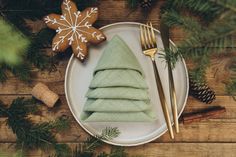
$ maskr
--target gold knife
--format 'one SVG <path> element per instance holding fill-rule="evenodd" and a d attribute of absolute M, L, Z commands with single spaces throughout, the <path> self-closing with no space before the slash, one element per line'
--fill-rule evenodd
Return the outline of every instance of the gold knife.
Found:
<path fill-rule="evenodd" d="M 174 121 L 175 129 L 176 133 L 179 133 L 179 129 L 178 116 L 177 106 L 176 93 L 174 85 L 174 83 L 172 69 L 170 61 L 167 61 L 168 68 L 169 84 L 170 99 L 172 110 L 173 117 Z M 170 47 L 169 40 L 169 29 L 167 25 L 165 25 L 163 21 L 161 21 L 160 26 L 161 37 L 164 47 L 164 49 L 166 52 L 169 51 Z"/>

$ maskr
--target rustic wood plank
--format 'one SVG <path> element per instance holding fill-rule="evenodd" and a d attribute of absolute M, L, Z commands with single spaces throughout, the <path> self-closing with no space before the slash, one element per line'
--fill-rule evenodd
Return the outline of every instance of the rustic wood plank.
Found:
<path fill-rule="evenodd" d="M 236 142 L 236 103 L 231 97 L 227 96 L 217 96 L 216 101 L 210 105 L 207 105 L 199 102 L 193 98 L 189 98 L 184 112 L 186 113 L 211 106 L 216 105 L 220 105 L 226 107 L 227 112 L 220 117 L 208 120 L 205 120 L 199 123 L 194 123 L 186 125 L 180 124 L 180 133 L 176 137 L 175 142 L 206 142 L 204 141 L 213 142 Z M 89 135 L 80 127 L 71 114 L 66 102 L 65 96 L 61 96 L 61 105 L 57 106 L 50 110 L 44 106 L 40 107 L 42 112 L 38 115 L 33 117 L 36 122 L 52 120 L 62 115 L 66 115 L 72 119 L 72 128 L 65 133 L 59 134 L 58 133 L 57 138 L 59 142 L 77 142 L 84 141 Z M 15 137 L 11 130 L 4 125 L 0 125 L 0 131 L 2 136 L 0 136 L 0 141 L 5 142 L 15 142 Z M 0 100 L 3 100 L 3 102 L 9 104 L 17 96 L 0 96 Z M 160 138 L 154 142 L 171 142 L 171 141 L 167 132 Z M 1 118 L 0 121 L 2 124 L 5 120 L 5 118 Z M 78 140 L 78 135 L 80 137 Z M 70 134 L 67 133 L 70 132 Z M 221 133 L 224 132 L 224 134 Z"/>
<path fill-rule="evenodd" d="M 126 147 L 124 151 L 133 156 L 154 157 L 172 157 L 176 156 L 187 157 L 210 157 L 208 156 L 217 157 L 234 157 L 236 153 L 236 143 L 150 143 L 145 145 L 134 147 Z M 6 143 L 4 144 L 0 144 L 0 148 L 4 151 L 1 152 L 3 152 L 1 157 L 9 157 L 17 151 L 14 149 L 14 145 L 10 147 L 11 143 Z M 28 152 L 28 156 L 37 157 L 44 157 L 49 155 L 49 152 L 43 152 L 39 150 L 35 151 L 32 151 Z M 109 152 L 111 147 L 109 146 L 105 146 L 97 151 L 97 153 L 102 152 L 102 151 Z M 76 143 L 68 143 L 69 146 L 73 148 L 78 144 Z"/>
<path fill-rule="evenodd" d="M 218 95 L 216 100 L 212 105 L 207 105 L 199 102 L 190 96 L 184 112 L 185 113 L 215 105 L 220 105 L 226 107 L 227 112 L 220 117 L 186 125 L 180 124 L 180 134 L 176 135 L 176 139 L 173 141 L 169 139 L 168 133 L 151 143 L 137 147 L 129 147 L 125 150 L 132 155 L 141 155 L 149 157 L 154 157 L 158 156 L 165 157 L 179 156 L 186 157 L 206 157 L 210 156 L 219 157 L 232 157 L 236 155 L 236 103 L 224 90 L 226 81 L 229 76 L 228 66 L 232 56 L 232 54 L 212 57 L 212 63 L 207 72 L 207 79 L 209 86 L 215 90 L 217 95 Z M 13 76 L 5 83 L 0 85 L 0 99 L 9 104 L 12 100 L 18 96 L 24 96 L 29 97 L 33 86 L 39 81 L 47 84 L 54 91 L 61 95 L 61 105 L 49 110 L 46 106 L 41 106 L 41 114 L 32 117 L 35 122 L 52 120 L 61 115 L 68 115 L 72 120 L 72 127 L 65 133 L 56 135 L 59 142 L 68 142 L 71 147 L 74 147 L 77 142 L 82 142 L 89 136 L 75 121 L 68 108 L 64 94 L 64 79 L 65 71 L 68 59 L 64 59 L 58 66 L 58 71 L 50 73 L 44 71 L 40 71 L 34 68 L 32 70 L 34 76 L 32 83 L 26 84 L 20 81 Z M 157 4 L 147 17 L 141 12 L 140 8 L 131 12 L 127 5 L 127 0 L 100 0 L 99 3 L 100 12 L 99 19 L 95 26 L 100 27 L 115 22 L 132 21 L 145 23 L 147 21 L 152 21 L 155 27 L 159 29 L 160 18 L 159 13 L 162 0 Z M 14 154 L 15 150 L 14 147 L 8 147 L 16 141 L 15 136 L 10 129 L 5 126 L 5 118 L 0 118 L 0 151 L 3 150 Z M 176 28 L 171 31 L 171 39 L 178 44 L 184 39 L 185 33 L 180 29 Z M 28 24 L 32 27 L 34 32 L 36 32 L 45 27 L 44 23 L 40 21 L 33 22 L 28 20 Z M 28 156 L 47 156 L 48 154 L 39 150 L 37 151 L 31 151 Z M 108 151 L 110 147 L 106 145 L 102 150 Z M 188 62 L 188 67 L 192 67 L 191 62 Z M 46 50 L 51 53 L 50 49 Z M 2 156 L 7 156 L 6 153 Z"/>
<path fill-rule="evenodd" d="M 48 71 L 41 71 L 37 69 L 33 68 L 32 70 L 33 76 L 32 82 L 28 84 L 18 80 L 16 77 L 12 76 L 4 83 L 0 83 L 0 95 L 2 94 L 6 95 L 7 94 L 30 94 L 33 86 L 38 82 L 43 82 L 47 84 L 52 90 L 59 94 L 64 94 L 64 80 L 66 68 L 68 61 L 68 59 L 63 59 L 57 67 L 57 71 L 49 73 Z M 225 91 L 225 83 L 228 79 L 230 75 L 229 66 L 230 61 L 232 57 L 233 56 L 225 55 L 222 55 L 218 56 L 213 56 L 211 65 L 208 69 L 206 74 L 209 85 L 216 93 L 218 95 L 228 95 Z M 188 60 L 187 63 L 188 67 L 192 68 L 192 63 Z M 236 53 L 231 53 L 232 55 L 236 54 Z M 49 48 L 48 51 L 52 51 Z"/>

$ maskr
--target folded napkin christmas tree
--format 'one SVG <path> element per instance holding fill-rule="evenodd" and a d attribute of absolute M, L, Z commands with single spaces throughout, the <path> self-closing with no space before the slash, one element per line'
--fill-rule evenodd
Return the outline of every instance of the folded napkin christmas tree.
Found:
<path fill-rule="evenodd" d="M 94 73 L 94 77 L 89 87 L 89 89 L 86 95 L 88 99 L 84 106 L 83 111 L 81 114 L 81 120 L 85 122 L 140 122 L 155 121 L 155 115 L 152 111 L 152 108 L 147 90 L 148 88 L 146 83 L 144 79 L 143 71 L 135 56 L 130 49 L 119 36 L 114 36 L 105 49 L 95 69 Z"/>

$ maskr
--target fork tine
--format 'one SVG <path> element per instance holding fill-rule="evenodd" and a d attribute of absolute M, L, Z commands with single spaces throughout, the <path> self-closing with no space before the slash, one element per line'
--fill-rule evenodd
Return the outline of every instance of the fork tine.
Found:
<path fill-rule="evenodd" d="M 148 24 L 150 24 L 151 30 L 152 42 L 153 40 L 154 47 L 157 47 L 156 39 L 153 27 L 151 22 Z"/>
<path fill-rule="evenodd" d="M 145 43 L 148 49 L 149 47 L 150 49 L 150 43 L 148 37 L 148 33 L 147 35 L 148 30 L 147 25 L 142 26 L 144 27 L 144 35 Z"/>
<path fill-rule="evenodd" d="M 148 37 L 147 39 L 147 34 L 146 25 L 143 25 L 141 26 L 142 30 L 143 41 L 144 49 L 146 49 L 151 48 L 149 46 Z"/>
<path fill-rule="evenodd" d="M 146 47 L 144 39 L 144 34 L 142 25 L 140 25 L 140 37 L 142 49 L 146 49 Z"/>
<path fill-rule="evenodd" d="M 154 48 L 154 44 L 151 34 L 151 28 L 148 22 L 146 28 L 147 26 L 147 32 L 148 42 L 150 46 L 150 48 Z"/>

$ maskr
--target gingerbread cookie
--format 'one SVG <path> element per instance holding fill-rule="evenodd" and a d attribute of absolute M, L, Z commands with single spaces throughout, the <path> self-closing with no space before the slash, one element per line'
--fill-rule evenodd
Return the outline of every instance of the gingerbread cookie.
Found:
<path fill-rule="evenodd" d="M 86 58 L 88 52 L 87 47 L 87 43 L 97 44 L 105 40 L 106 38 L 104 34 L 99 30 L 91 26 L 97 20 L 98 14 L 98 8 L 88 8 L 81 12 L 77 9 L 76 5 L 73 1 L 69 0 L 64 0 L 61 6 L 62 11 L 62 15 L 52 14 L 50 14 L 44 18 L 44 20 L 47 26 L 52 29 L 56 30 L 57 33 L 53 40 L 52 47 L 53 51 L 60 52 L 65 51 L 70 45 L 72 48 L 73 52 L 76 57 L 82 61 Z"/>

